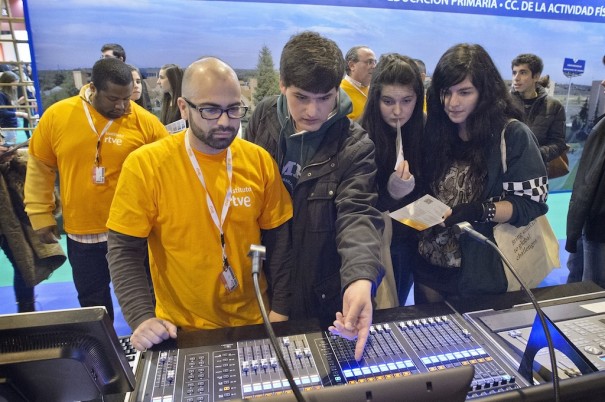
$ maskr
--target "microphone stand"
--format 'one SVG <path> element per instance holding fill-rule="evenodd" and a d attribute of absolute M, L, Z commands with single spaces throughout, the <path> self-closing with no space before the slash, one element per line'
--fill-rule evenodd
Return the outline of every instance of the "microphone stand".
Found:
<path fill-rule="evenodd" d="M 473 228 L 471 224 L 467 222 L 461 222 L 454 225 L 455 231 L 459 233 L 468 233 L 474 239 L 482 243 L 487 244 L 495 250 L 515 278 L 519 283 L 521 288 L 528 296 L 537 314 L 543 329 L 547 343 L 551 366 L 554 397 L 556 402 L 560 402 L 559 376 L 557 369 L 555 350 L 548 325 L 545 316 L 534 295 L 526 286 L 506 256 L 502 252 L 496 244 Z"/>
<path fill-rule="evenodd" d="M 252 260 L 252 270 L 253 282 L 256 296 L 266 330 L 276 354 L 279 362 L 287 378 L 288 382 L 297 402 L 306 402 L 298 386 L 295 382 L 289 367 L 286 362 L 268 317 L 262 296 L 259 283 L 259 277 L 261 265 L 261 259 L 265 259 L 266 250 L 265 246 L 252 244 L 248 256 L 250 256 Z"/>

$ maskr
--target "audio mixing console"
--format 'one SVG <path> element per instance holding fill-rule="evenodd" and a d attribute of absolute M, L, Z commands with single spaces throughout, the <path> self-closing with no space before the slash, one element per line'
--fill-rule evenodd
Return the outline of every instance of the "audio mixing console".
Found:
<path fill-rule="evenodd" d="M 353 384 L 387 382 L 399 378 L 450 370 L 460 366 L 473 366 L 475 374 L 468 390 L 467 399 L 516 389 L 529 385 L 495 353 L 491 346 L 457 314 L 453 313 L 374 323 L 361 363 L 354 360 L 354 342 L 333 336 L 326 332 L 313 332 L 279 337 L 279 344 L 296 382 L 303 392 L 329 387 L 346 387 Z M 268 339 L 258 338 L 207 345 L 148 351 L 141 367 L 139 383 L 133 400 L 157 402 L 206 402 L 255 398 L 292 392 Z"/>
<path fill-rule="evenodd" d="M 555 300 L 543 303 L 543 309 L 545 313 L 555 324 L 558 329 L 597 370 L 601 371 L 605 370 L 605 298 L 578 300 L 568 299 L 564 301 Z M 513 366 L 518 367 L 527 345 L 536 313 L 531 306 L 517 306 L 513 309 L 498 311 L 491 310 L 467 313 L 467 317 L 475 326 L 484 332 L 485 336 L 491 338 L 502 347 L 501 356 L 510 358 Z M 557 351 L 556 355 L 558 371 L 560 378 L 576 377 L 581 374 L 569 357 Z M 543 382 L 551 376 L 550 360 L 547 349 L 541 349 L 536 356 L 536 371 L 543 378 L 538 378 L 538 382 Z"/>

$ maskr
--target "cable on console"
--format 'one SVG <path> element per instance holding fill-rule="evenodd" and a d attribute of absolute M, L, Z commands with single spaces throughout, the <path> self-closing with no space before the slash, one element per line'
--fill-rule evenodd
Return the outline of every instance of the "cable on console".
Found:
<path fill-rule="evenodd" d="M 474 239 L 482 243 L 487 244 L 497 252 L 502 260 L 513 275 L 520 285 L 522 290 L 527 294 L 537 314 L 543 328 L 548 347 L 551 365 L 552 377 L 554 396 L 554 402 L 560 402 L 559 378 L 555 353 L 555 349 L 552 340 L 545 316 L 534 295 L 526 286 L 510 262 L 495 243 L 474 229 L 470 223 L 466 222 L 459 223 L 452 226 L 457 233 L 468 233 Z"/>
<path fill-rule="evenodd" d="M 283 354 L 268 317 L 263 301 L 259 283 L 259 279 L 261 264 L 261 259 L 264 259 L 266 251 L 265 247 L 261 245 L 257 245 L 251 244 L 249 255 L 252 259 L 252 273 L 255 292 L 258 303 L 266 330 L 274 349 L 280 364 L 286 376 L 292 391 L 297 401 L 298 402 L 306 402 L 298 386 L 295 382 L 292 374 L 284 358 Z"/>

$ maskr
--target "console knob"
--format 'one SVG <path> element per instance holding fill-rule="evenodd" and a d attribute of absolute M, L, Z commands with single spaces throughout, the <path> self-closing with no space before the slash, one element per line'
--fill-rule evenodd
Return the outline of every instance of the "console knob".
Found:
<path fill-rule="evenodd" d="M 601 353 L 601 349 L 595 346 L 589 345 L 588 345 L 584 347 L 584 351 L 588 353 L 596 355 L 600 355 Z"/>

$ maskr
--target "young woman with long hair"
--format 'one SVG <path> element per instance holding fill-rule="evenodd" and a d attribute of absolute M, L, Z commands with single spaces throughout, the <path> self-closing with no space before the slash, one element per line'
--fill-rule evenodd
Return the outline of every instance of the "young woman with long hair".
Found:
<path fill-rule="evenodd" d="M 525 124 L 517 120 L 523 115 L 514 104 L 508 88 L 486 50 L 478 44 L 458 44 L 447 50 L 436 65 L 427 97 L 428 114 L 423 145 L 423 181 L 427 192 L 452 208 L 445 215 L 443 225 L 437 225 L 421 232 L 419 244 L 420 262 L 414 268 L 415 302 L 430 302 L 439 301 L 452 295 L 493 294 L 506 292 L 507 281 L 499 255 L 489 247 L 466 236 L 460 236 L 453 226 L 461 222 L 469 222 L 479 232 L 493 241 L 493 227 L 498 223 L 507 222 L 515 226 L 523 226 L 547 211 L 546 201 L 548 190 L 546 171 L 535 137 Z M 502 137 L 506 151 L 506 161 L 502 160 Z M 503 167 L 503 161 L 508 166 L 505 173 Z"/>
<path fill-rule="evenodd" d="M 181 95 L 181 86 L 183 74 L 183 70 L 177 64 L 166 64 L 161 67 L 158 76 L 157 83 L 160 87 L 163 93 L 160 116 L 160 121 L 165 125 L 181 119 L 181 114 L 177 104 L 177 100 Z"/>
<path fill-rule="evenodd" d="M 420 141 L 423 135 L 424 117 L 423 111 L 424 89 L 420 71 L 414 60 L 406 56 L 391 52 L 381 57 L 372 75 L 367 102 L 360 123 L 368 132 L 375 145 L 377 172 L 376 180 L 379 196 L 377 208 L 384 212 L 398 209 L 414 200 L 417 192 L 413 191 L 415 187 L 415 176 L 419 174 L 420 160 Z M 412 266 L 417 250 L 417 231 L 398 222 L 392 222 L 389 217 L 386 222 L 385 241 L 389 241 L 389 230 L 392 226 L 392 237 L 390 241 L 390 255 L 400 305 L 404 305 L 412 283 Z"/>

